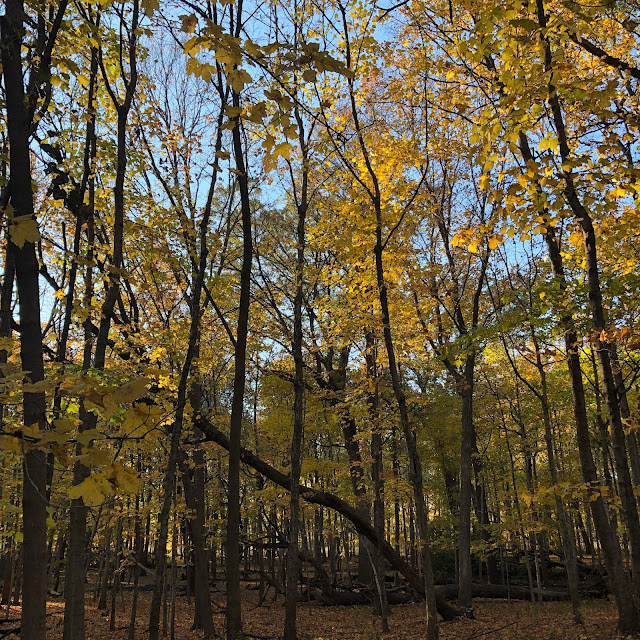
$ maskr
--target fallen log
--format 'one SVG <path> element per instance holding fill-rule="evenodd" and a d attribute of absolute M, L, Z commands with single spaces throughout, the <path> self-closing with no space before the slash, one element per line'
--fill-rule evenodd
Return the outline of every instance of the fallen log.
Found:
<path fill-rule="evenodd" d="M 335 590 L 329 594 L 318 589 L 312 588 L 308 590 L 305 589 L 298 601 L 305 602 L 309 600 L 315 600 L 324 606 L 352 606 L 373 604 L 374 596 L 370 590 L 353 591 Z M 406 591 L 386 594 L 390 605 L 405 604 L 414 601 L 414 597 Z"/>
<path fill-rule="evenodd" d="M 495 598 L 519 600 L 531 600 L 531 591 L 529 587 L 517 585 L 504 585 L 480 583 L 472 583 L 472 597 L 477 598 Z M 569 592 L 564 590 L 534 589 L 536 601 L 541 599 L 545 601 L 558 600 L 569 600 Z M 458 585 L 454 584 L 449 584 L 435 587 L 437 591 L 445 598 L 453 600 L 458 597 Z"/>
<path fill-rule="evenodd" d="M 336 592 L 327 572 L 320 561 L 315 558 L 311 554 L 307 554 L 299 550 L 298 557 L 299 555 L 300 560 L 309 564 L 314 567 L 316 574 L 316 580 L 320 581 L 322 594 L 330 598 Z"/>
<path fill-rule="evenodd" d="M 421 598 L 425 599 L 425 590 L 423 581 L 418 574 L 398 552 L 385 540 L 380 540 L 376 531 L 369 521 L 361 516 L 354 507 L 337 496 L 331 493 L 300 485 L 299 489 L 301 498 L 310 504 L 317 504 L 335 510 L 349 520 L 357 531 L 373 543 L 374 547 L 380 545 L 384 556 L 391 566 L 399 572 L 407 581 L 410 586 Z M 288 491 L 291 491 L 291 480 L 289 476 L 279 471 L 245 448 L 241 448 L 241 460 L 265 477 Z M 228 450 L 230 445 L 228 436 L 216 428 L 209 420 L 202 416 L 197 416 L 196 425 L 203 433 L 206 440 L 214 442 Z M 466 612 L 452 605 L 441 595 L 436 591 L 437 610 L 445 621 L 465 616 Z"/>

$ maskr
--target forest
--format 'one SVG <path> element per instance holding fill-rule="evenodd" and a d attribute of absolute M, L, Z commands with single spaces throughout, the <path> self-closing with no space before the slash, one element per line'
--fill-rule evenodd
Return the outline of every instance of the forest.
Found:
<path fill-rule="evenodd" d="M 640 638 L 640 2 L 628 0 L 4 0 L 0 13 L 0 638 L 76 640 L 186 638 L 325 640 Z"/>

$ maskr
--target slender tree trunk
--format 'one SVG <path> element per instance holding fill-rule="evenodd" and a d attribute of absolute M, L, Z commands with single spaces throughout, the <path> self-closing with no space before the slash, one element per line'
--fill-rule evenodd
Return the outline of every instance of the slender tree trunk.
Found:
<path fill-rule="evenodd" d="M 226 559 L 227 599 L 226 618 L 227 640 L 240 640 L 242 633 L 241 595 L 240 588 L 240 456 L 246 372 L 246 352 L 250 303 L 251 267 L 253 250 L 251 220 L 251 206 L 239 117 L 237 116 L 232 134 L 234 154 L 241 201 L 243 244 L 242 266 L 240 276 L 240 293 L 235 351 L 233 392 L 230 425 L 230 445 L 228 466 L 228 493 Z M 234 91 L 232 95 L 233 107 L 240 108 L 240 95 Z"/>
<path fill-rule="evenodd" d="M 299 127 L 299 136 L 302 153 L 302 183 L 300 200 L 297 204 L 298 219 L 297 224 L 297 254 L 295 268 L 294 327 L 292 347 L 295 371 L 294 388 L 294 420 L 291 447 L 291 483 L 289 525 L 289 534 L 286 573 L 286 591 L 284 633 L 284 640 L 297 640 L 296 619 L 297 593 L 299 568 L 298 547 L 300 520 L 299 491 L 302 457 L 302 443 L 304 435 L 304 372 L 302 318 L 305 240 L 305 227 L 307 208 L 308 177 L 307 148 L 300 116 L 296 110 Z"/>
<path fill-rule="evenodd" d="M 87 517 L 87 509 L 81 499 L 72 500 L 70 513 L 68 561 L 65 576 L 65 595 L 64 640 L 83 640 L 85 636 L 85 617 L 84 613 Z M 116 172 L 113 191 L 114 203 L 114 219 L 112 265 L 115 271 L 121 269 L 123 264 L 123 254 L 125 203 L 124 187 L 127 162 L 127 142 L 126 138 L 127 122 L 137 83 L 136 60 L 138 9 L 138 0 L 134 0 L 130 37 L 127 44 L 130 66 L 129 78 L 123 104 L 114 103 L 117 111 L 117 133 Z M 97 369 L 104 369 L 112 315 L 119 293 L 119 276 L 114 276 L 109 284 L 102 307 L 93 365 Z M 89 100 L 91 119 L 87 129 L 86 153 L 95 156 L 95 115 L 93 107 L 98 58 L 97 51 L 93 48 L 92 55 Z M 82 402 L 80 412 L 81 430 L 93 430 L 97 424 L 97 415 L 86 411 Z M 89 468 L 78 460 L 74 465 L 73 485 L 80 485 L 89 475 Z M 85 327 L 85 345 L 83 367 L 87 371 L 91 362 L 92 336 L 87 323 Z M 91 265 L 90 260 L 87 267 L 88 275 L 87 280 L 91 283 Z M 90 217 L 93 212 L 93 189 L 91 189 Z M 86 295 L 91 302 L 91 286 L 88 287 Z M 78 445 L 77 455 L 82 454 L 82 447 Z M 112 606 L 116 605 L 113 597 Z"/>
<path fill-rule="evenodd" d="M 171 611 L 170 634 L 171 640 L 175 640 L 176 597 L 177 573 L 177 540 L 178 536 L 177 523 L 177 516 L 174 505 L 174 514 L 172 535 L 171 556 L 171 574 L 170 578 L 171 594 Z M 166 580 L 165 583 L 164 617 L 163 624 L 163 637 L 167 637 L 167 617 Z M 175 504 L 175 495 L 174 502 Z"/>
<path fill-rule="evenodd" d="M 185 496 L 188 509 L 194 513 L 195 517 L 189 520 L 188 523 L 192 545 L 192 553 L 194 569 L 194 585 L 195 605 L 193 629 L 202 629 L 205 638 L 211 637 L 214 631 L 212 614 L 209 593 L 209 581 L 208 562 L 205 539 L 204 516 L 204 505 L 196 495 L 195 468 L 192 480 L 186 461 L 181 454 L 179 458 Z"/>
<path fill-rule="evenodd" d="M 458 606 L 472 608 L 472 576 L 471 541 L 472 458 L 475 442 L 475 432 L 473 422 L 473 365 L 470 366 L 469 361 L 470 356 L 467 356 L 467 364 L 466 371 L 472 374 L 464 376 L 462 383 L 464 385 L 460 392 L 462 403 L 461 415 L 462 419 L 460 478 L 459 542 L 458 540 L 459 558 Z"/>
<path fill-rule="evenodd" d="M 578 448 L 583 480 L 590 485 L 592 494 L 589 503 L 597 535 L 600 540 L 609 582 L 615 599 L 619 615 L 618 630 L 621 634 L 635 634 L 638 630 L 640 622 L 632 588 L 623 570 L 620 547 L 615 529 L 610 522 L 606 503 L 601 492 L 592 452 L 584 388 L 578 347 L 579 341 L 570 316 L 565 314 L 559 320 L 564 333 L 564 340 L 572 393 L 572 399 Z M 554 276 L 559 282 L 562 290 L 566 291 L 567 285 L 560 247 L 553 228 L 548 226 L 545 235 L 545 240 Z M 526 163 L 533 158 L 525 133 L 520 133 L 519 146 L 523 159 Z M 544 8 L 538 0 L 538 11 L 542 10 L 542 16 L 544 21 Z M 546 63 L 550 63 L 547 53 L 549 53 L 547 45 L 545 53 Z M 569 150 L 565 146 L 565 153 Z"/>
<path fill-rule="evenodd" d="M 558 520 L 562 542 L 570 596 L 574 620 L 579 624 L 584 624 L 584 618 L 581 606 L 579 591 L 579 579 L 577 563 L 575 540 L 571 526 L 560 495 L 558 491 L 559 481 L 554 448 L 549 405 L 547 381 L 545 368 L 541 358 L 541 351 L 532 327 L 532 335 L 534 347 L 536 351 L 536 366 L 538 370 L 541 382 L 541 391 L 539 397 L 543 415 L 544 431 L 549 471 L 554 489 L 554 498 L 556 510 L 556 516 Z"/>
<path fill-rule="evenodd" d="M 214 167 L 209 187 L 206 205 L 199 226 L 199 237 L 198 258 L 194 265 L 194 276 L 190 300 L 190 310 L 191 316 L 188 345 L 177 391 L 175 419 L 170 432 L 170 446 L 166 472 L 164 480 L 162 504 L 159 516 L 159 531 L 156 549 L 156 568 L 149 622 L 149 640 L 157 640 L 159 632 L 163 587 L 165 581 L 166 561 L 169 521 L 171 505 L 174 500 L 176 468 L 189 386 L 189 379 L 194 359 L 198 353 L 201 313 L 201 300 L 208 255 L 207 238 L 214 194 L 219 170 Z M 220 132 L 218 132 L 216 147 L 220 145 Z M 209 629 L 209 619 L 203 622 Z M 208 583 L 207 585 L 206 601 L 208 601 Z M 198 560 L 206 563 L 206 557 Z M 201 566 L 201 570 L 207 570 L 206 566 Z M 203 604 L 203 612 L 207 608 Z"/>
<path fill-rule="evenodd" d="M 385 563 L 381 542 L 384 538 L 385 509 L 384 500 L 383 458 L 383 449 L 382 434 L 379 415 L 379 387 L 377 367 L 377 351 L 374 337 L 371 332 L 367 332 L 365 338 L 367 348 L 366 357 L 368 378 L 373 387 L 368 394 L 369 411 L 372 424 L 371 448 L 372 466 L 371 472 L 374 488 L 374 526 L 379 538 L 379 543 L 371 549 L 372 553 L 371 562 L 373 569 L 378 597 L 378 604 L 377 609 L 381 617 L 382 633 L 389 633 L 388 617 L 389 610 L 385 580 Z"/>
<path fill-rule="evenodd" d="M 107 526 L 106 530 L 104 548 L 104 566 L 101 583 L 99 589 L 99 594 L 97 608 L 100 610 L 106 610 L 107 606 L 107 595 L 110 573 L 111 575 L 111 527 Z"/>
<path fill-rule="evenodd" d="M 20 605 L 24 606 L 24 596 L 21 604 L 20 599 L 22 591 L 24 568 L 24 544 L 19 544 L 16 561 L 12 575 L 12 580 L 11 587 L 13 595 L 12 600 L 14 606 Z M 23 570 L 20 571 L 21 566 Z"/>
<path fill-rule="evenodd" d="M 387 288 L 384 274 L 381 213 L 379 197 L 375 200 L 376 224 L 375 267 L 382 317 L 384 339 L 395 398 L 399 409 L 400 421 L 405 437 L 409 462 L 409 478 L 413 489 L 417 523 L 420 537 L 421 562 L 426 600 L 426 640 L 437 640 L 438 634 L 435 591 L 429 543 L 428 520 L 424 498 L 422 471 L 422 467 L 417 448 L 416 437 L 410 423 L 406 399 L 399 376 L 391 330 Z"/>
<path fill-rule="evenodd" d="M 129 627 L 127 636 L 128 640 L 134 640 L 135 634 L 139 588 L 139 581 L 141 570 L 140 566 L 143 546 L 143 540 L 141 523 L 140 518 L 140 494 L 138 493 L 135 498 L 136 502 L 134 520 L 134 551 L 135 565 L 133 569 L 133 586 L 131 612 Z M 140 465 L 138 460 L 138 470 L 140 470 Z"/>
<path fill-rule="evenodd" d="M 618 611 L 618 629 L 621 634 L 634 635 L 638 630 L 638 615 L 632 589 L 624 572 L 618 538 L 610 523 L 606 504 L 601 492 L 591 448 L 586 402 L 578 346 L 578 337 L 571 325 L 571 318 L 565 316 L 561 320 L 565 333 L 564 341 L 571 384 L 574 415 L 578 448 L 583 479 L 590 487 L 591 494 L 589 500 L 590 507 L 596 531 L 600 541 L 610 586 L 615 599 Z M 555 277 L 559 279 L 562 287 L 566 289 L 566 284 L 560 251 L 552 229 L 548 228 L 546 235 L 547 245 Z"/>
<path fill-rule="evenodd" d="M 122 541 L 122 516 L 119 516 L 117 523 L 115 543 L 113 573 L 111 588 L 111 596 L 110 619 L 109 627 L 110 631 L 115 631 L 116 611 L 116 602 L 117 594 L 120 588 L 122 576 L 121 567 Z"/>
<path fill-rule="evenodd" d="M 620 405 L 620 411 L 622 420 L 626 423 L 631 419 L 631 414 L 625 382 L 623 377 L 621 365 L 618 358 L 617 347 L 616 342 L 610 344 L 611 360 L 611 364 L 614 374 L 614 378 Z M 629 430 L 626 435 L 627 447 L 633 482 L 636 487 L 640 485 L 640 456 L 638 448 L 637 436 L 635 430 Z"/>
<path fill-rule="evenodd" d="M 514 504 L 515 504 L 519 525 L 519 530 L 524 556 L 524 560 L 527 573 L 531 603 L 535 602 L 535 590 L 527 545 L 527 538 L 525 534 L 523 520 L 518 493 L 513 456 L 505 424 L 505 440 L 509 455 Z M 504 425 L 504 412 L 502 415 Z"/>

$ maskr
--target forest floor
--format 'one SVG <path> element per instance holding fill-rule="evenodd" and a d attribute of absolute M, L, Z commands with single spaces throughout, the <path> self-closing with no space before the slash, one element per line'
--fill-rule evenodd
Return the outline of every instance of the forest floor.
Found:
<path fill-rule="evenodd" d="M 613 604 L 606 600 L 592 600 L 584 602 L 585 626 L 575 625 L 572 621 L 569 603 L 561 602 L 532 603 L 515 601 L 476 599 L 475 604 L 475 620 L 464 619 L 440 624 L 440 640 L 602 640 L 615 638 L 616 615 Z M 344 607 L 324 607 L 314 603 L 300 603 L 298 610 L 299 636 L 301 640 L 416 640 L 423 638 L 424 613 L 423 604 L 399 605 L 392 607 L 389 634 L 381 634 L 379 619 L 375 617 L 371 606 Z M 244 629 L 248 640 L 279 640 L 282 636 L 284 610 L 282 597 L 257 607 L 257 591 L 245 590 L 244 594 L 243 619 Z M 87 640 L 118 640 L 126 638 L 130 615 L 131 591 L 125 591 L 117 597 L 117 609 L 115 631 L 109 631 L 109 618 L 95 608 L 94 598 L 88 597 L 86 612 Z M 185 595 L 176 598 L 175 640 L 195 640 L 202 637 L 201 632 L 191 631 L 193 605 L 189 603 Z M 48 640 L 58 640 L 62 638 L 64 604 L 60 597 L 48 602 Z M 0 638 L 8 640 L 19 637 L 17 633 L 7 633 L 19 626 L 20 607 L 12 607 L 9 613 L 4 606 L 0 615 Z M 146 629 L 151 598 L 150 592 L 144 590 L 140 594 L 135 638 L 143 640 L 148 635 Z M 213 592 L 212 597 L 217 637 L 224 637 L 224 594 Z"/>

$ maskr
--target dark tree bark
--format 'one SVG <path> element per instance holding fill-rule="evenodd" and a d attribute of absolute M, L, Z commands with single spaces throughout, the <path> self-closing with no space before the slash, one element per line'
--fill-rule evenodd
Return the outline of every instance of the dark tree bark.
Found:
<path fill-rule="evenodd" d="M 385 509 L 384 496 L 383 457 L 383 444 L 379 413 L 379 385 L 377 367 L 377 346 L 372 332 L 367 332 L 365 338 L 367 350 L 365 355 L 366 359 L 368 379 L 373 388 L 368 392 L 368 400 L 372 431 L 371 442 L 371 473 L 374 489 L 374 516 L 373 520 L 374 528 L 380 540 L 384 540 Z M 385 563 L 382 547 L 379 543 L 370 551 L 378 600 L 376 608 L 381 616 L 382 632 L 387 634 L 389 630 L 388 618 L 389 612 L 389 606 L 385 581 Z"/>
<path fill-rule="evenodd" d="M 114 632 L 116 619 L 116 600 L 117 594 L 120 588 L 122 576 L 121 569 L 122 545 L 122 516 L 119 516 L 117 522 L 115 543 L 112 581 L 111 586 L 111 600 L 110 611 L 109 630 Z"/>
<path fill-rule="evenodd" d="M 299 493 L 302 458 L 302 443 L 304 435 L 304 394 L 305 390 L 304 373 L 302 320 L 305 249 L 305 228 L 308 203 L 308 177 L 307 142 L 304 126 L 297 107 L 295 113 L 298 124 L 299 138 L 302 160 L 302 174 L 299 200 L 296 204 L 298 217 L 297 224 L 295 276 L 294 321 L 292 348 L 295 372 L 294 387 L 294 402 L 293 431 L 291 443 L 291 482 L 288 545 L 286 564 L 286 579 L 284 640 L 297 640 L 296 614 L 299 565 L 299 552 L 298 543 L 300 524 L 300 514 Z"/>
<path fill-rule="evenodd" d="M 228 640 L 240 640 L 242 633 L 241 597 L 240 586 L 240 477 L 242 426 L 246 372 L 246 353 L 250 302 L 251 268 L 253 249 L 251 221 L 252 219 L 248 180 L 245 163 L 240 118 L 236 117 L 232 136 L 233 148 L 240 196 L 243 242 L 242 265 L 240 275 L 240 292 L 235 350 L 233 392 L 230 422 L 230 443 L 228 467 L 228 501 L 227 516 L 226 567 L 227 593 L 226 626 Z M 232 95 L 232 106 L 236 108 L 240 107 L 240 95 L 233 90 Z M 241 27 L 240 13 L 237 18 L 238 34 Z"/>
<path fill-rule="evenodd" d="M 10 196 L 14 220 L 35 221 L 30 160 L 30 131 L 32 118 L 29 95 L 25 93 L 21 53 L 24 31 L 23 22 L 25 9 L 23 0 L 7 0 L 4 15 L 1 20 L 2 56 L 7 124 L 9 143 Z M 43 450 L 33 449 L 25 454 L 23 464 L 23 549 L 23 595 L 21 621 L 21 637 L 25 640 L 43 640 L 46 636 L 47 546 L 46 537 L 46 455 Z M 20 248 L 9 239 L 8 249 L 13 255 L 19 302 L 20 332 L 20 353 L 22 370 L 30 372 L 27 379 L 30 384 L 44 380 L 44 374 L 39 294 L 39 268 L 34 242 L 25 241 Z M 36 425 L 41 429 L 46 429 L 46 406 L 44 392 L 24 392 L 23 407 L 23 420 L 25 425 Z"/>
<path fill-rule="evenodd" d="M 133 569 L 133 587 L 131 611 L 127 640 L 135 640 L 135 633 L 137 614 L 137 608 L 139 592 L 139 580 L 141 572 L 141 560 L 143 545 L 142 527 L 140 513 L 140 493 L 137 493 L 135 499 L 134 532 L 134 537 L 133 550 L 135 565 Z M 138 457 L 138 471 L 141 471 L 140 459 Z"/>
<path fill-rule="evenodd" d="M 624 571 L 618 537 L 610 522 L 606 503 L 600 489 L 600 485 L 592 453 L 584 387 L 578 347 L 579 343 L 576 331 L 572 327 L 571 318 L 567 316 L 560 319 L 565 333 L 564 338 L 567 362 L 571 383 L 573 407 L 578 448 L 583 479 L 590 486 L 591 494 L 589 502 L 596 531 L 600 541 L 610 586 L 615 599 L 619 617 L 618 628 L 621 634 L 633 635 L 638 632 L 638 614 L 633 595 L 633 590 Z M 552 228 L 548 228 L 545 237 L 555 277 L 559 279 L 562 287 L 566 290 L 566 283 L 561 253 Z"/>
<path fill-rule="evenodd" d="M 196 468 L 191 476 L 189 469 L 183 454 L 179 454 L 178 458 L 182 477 L 186 503 L 188 508 L 195 516 L 188 521 L 189 530 L 192 543 L 192 547 L 194 570 L 194 586 L 195 604 L 193 629 L 202 629 L 205 638 L 211 637 L 214 632 L 212 613 L 209 595 L 209 580 L 208 561 L 205 538 L 204 515 L 205 506 L 198 494 L 196 487 Z"/>

